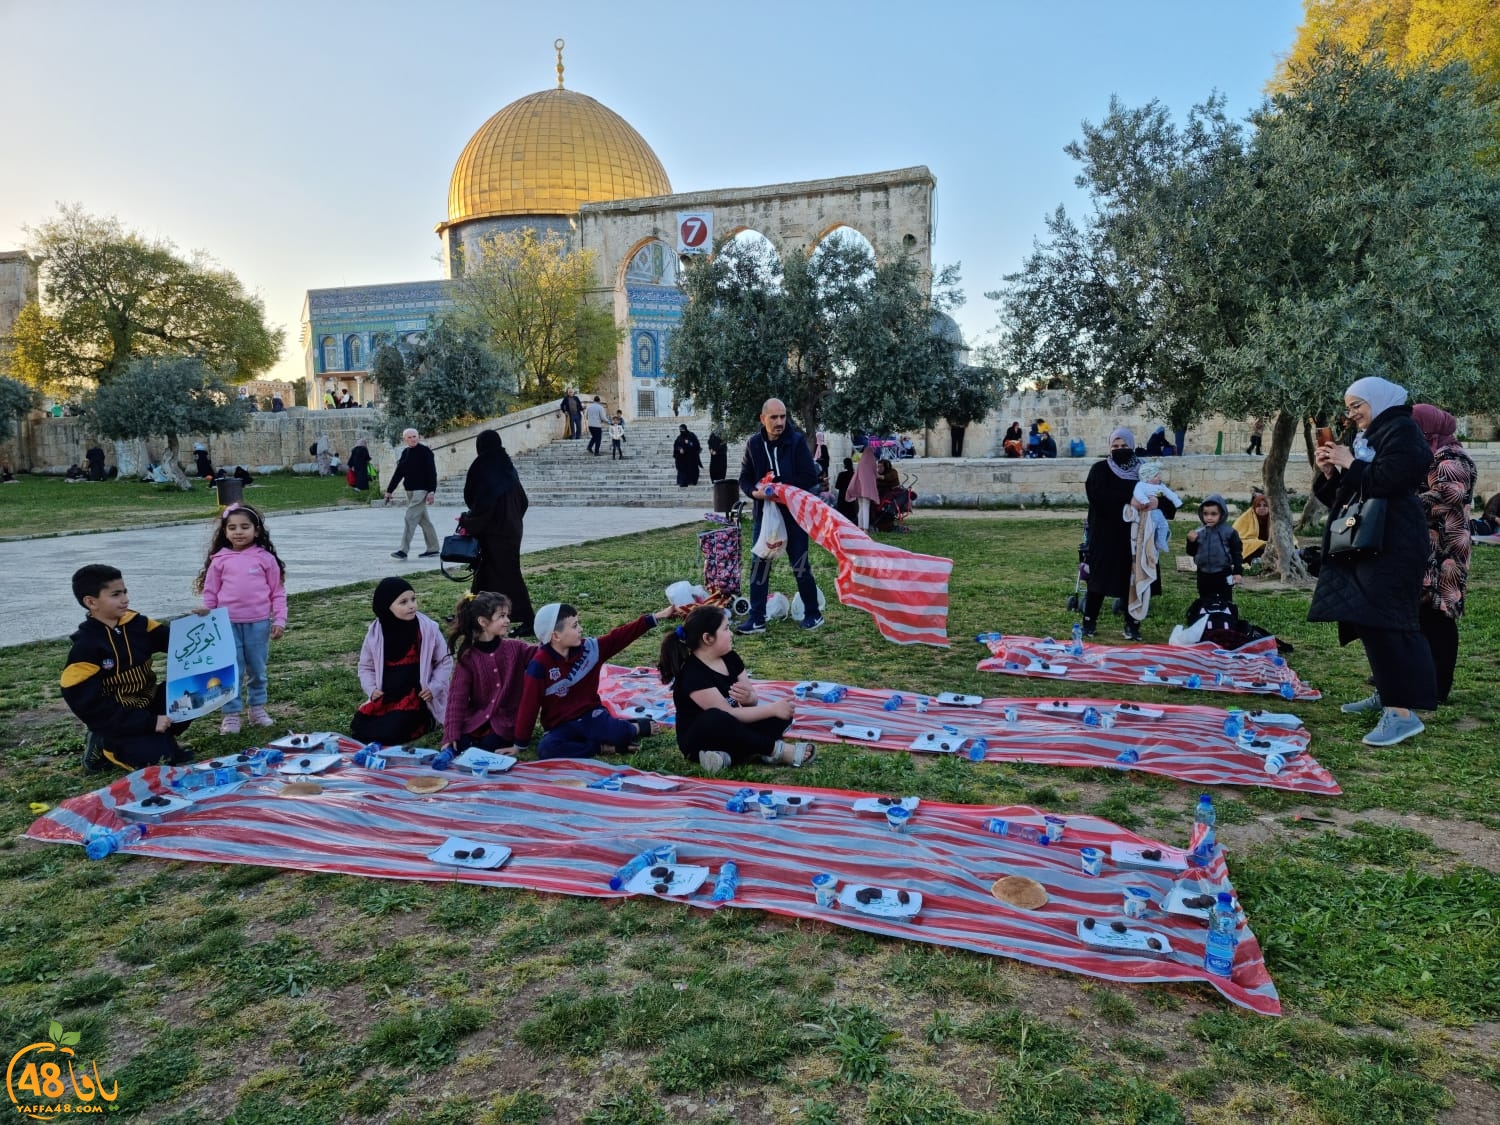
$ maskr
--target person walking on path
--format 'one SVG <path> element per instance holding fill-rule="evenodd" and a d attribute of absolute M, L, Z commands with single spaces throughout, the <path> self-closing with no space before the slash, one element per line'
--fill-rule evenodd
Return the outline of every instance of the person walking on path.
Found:
<path fill-rule="evenodd" d="M 579 439 L 582 433 L 583 405 L 575 389 L 570 388 L 565 395 L 563 401 L 563 410 L 569 421 L 571 431 L 568 436 L 573 439 Z"/>
<path fill-rule="evenodd" d="M 435 557 L 439 551 L 438 539 L 426 508 L 435 502 L 437 483 L 435 459 L 431 449 L 421 442 L 417 429 L 409 428 L 401 434 L 405 448 L 400 455 L 384 496 L 385 503 L 389 504 L 397 487 L 404 483 L 407 497 L 402 540 L 399 549 L 391 554 L 393 558 L 406 559 L 416 527 L 421 526 L 426 548 L 419 557 Z"/>
<path fill-rule="evenodd" d="M 1262 442 L 1265 425 L 1264 418 L 1257 417 L 1253 422 L 1245 455 L 1262 455 Z"/>
<path fill-rule="evenodd" d="M 624 459 L 623 445 L 625 438 L 624 420 L 622 415 L 618 411 L 611 421 L 609 427 L 609 431 L 611 442 L 611 460 Z"/>
<path fill-rule="evenodd" d="M 368 491 L 370 484 L 369 471 L 372 459 L 368 447 L 368 439 L 363 435 L 358 435 L 348 458 L 348 482 L 352 488 L 360 492 Z"/>
<path fill-rule="evenodd" d="M 747 440 L 738 479 L 742 494 L 753 499 L 752 541 L 759 538 L 766 495 L 761 482 L 769 474 L 775 483 L 783 483 L 816 493 L 819 471 L 803 434 L 789 424 L 786 407 L 781 400 L 772 398 L 764 403 L 760 417 L 761 428 Z M 801 628 L 811 631 L 825 624 L 818 608 L 818 591 L 810 566 L 808 533 L 785 511 L 786 552 L 805 609 Z M 772 557 L 755 556 L 750 585 L 751 614 L 736 630 L 741 634 L 763 633 L 766 628 L 766 613 Z"/>
<path fill-rule="evenodd" d="M 586 421 L 590 435 L 587 451 L 598 457 L 601 453 L 604 428 L 608 423 L 607 413 L 596 394 L 588 405 L 586 411 Z"/>
<path fill-rule="evenodd" d="M 701 467 L 701 447 L 698 437 L 684 424 L 679 425 L 679 434 L 674 442 L 672 454 L 676 471 L 676 479 L 678 487 L 690 487 L 698 484 Z"/>
<path fill-rule="evenodd" d="M 476 457 L 465 476 L 464 497 L 468 512 L 466 524 L 471 535 L 477 537 L 481 552 L 470 589 L 475 595 L 485 590 L 507 596 L 516 634 L 528 634 L 532 626 L 533 608 L 521 568 L 520 555 L 529 500 L 512 460 L 496 430 L 484 430 L 476 438 Z"/>

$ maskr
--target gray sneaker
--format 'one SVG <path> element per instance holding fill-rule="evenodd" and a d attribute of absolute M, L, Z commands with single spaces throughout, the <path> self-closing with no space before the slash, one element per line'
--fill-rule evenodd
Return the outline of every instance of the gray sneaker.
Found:
<path fill-rule="evenodd" d="M 1413 712 L 1404 717 L 1389 708 L 1383 711 L 1381 719 L 1377 727 L 1364 737 L 1363 742 L 1367 745 L 1381 747 L 1395 745 L 1425 730 L 1425 726 Z"/>
<path fill-rule="evenodd" d="M 1382 708 L 1381 698 L 1378 691 L 1369 696 L 1359 700 L 1341 705 L 1340 711 L 1347 714 L 1358 714 L 1374 712 Z"/>
<path fill-rule="evenodd" d="M 727 752 L 710 750 L 699 752 L 698 763 L 703 772 L 708 775 L 716 775 L 729 768 L 732 763 L 731 757 Z"/>

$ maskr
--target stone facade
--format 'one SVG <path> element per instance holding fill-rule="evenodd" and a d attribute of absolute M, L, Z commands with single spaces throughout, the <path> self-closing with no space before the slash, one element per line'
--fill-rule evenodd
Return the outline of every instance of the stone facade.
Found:
<path fill-rule="evenodd" d="M 904 253 L 914 256 L 926 276 L 931 273 L 933 175 L 925 166 L 813 181 L 584 204 L 579 211 L 576 246 L 596 253 L 597 299 L 612 304 L 617 325 L 625 328 L 612 377 L 614 389 L 601 385 L 600 397 L 620 402 L 627 418 L 665 415 L 672 407 L 671 391 L 662 378 L 662 363 L 684 298 L 676 284 L 679 214 L 692 212 L 711 216 L 710 242 L 748 229 L 764 235 L 780 254 L 810 249 L 840 227 L 848 227 L 868 239 L 878 259 L 886 260 Z M 651 278 L 641 268 L 643 254 L 652 253 L 661 263 Z"/>
<path fill-rule="evenodd" d="M 378 385 L 369 377 L 370 358 L 383 341 L 393 341 L 425 331 L 432 316 L 443 313 L 452 306 L 448 280 L 434 280 L 310 290 L 306 293 L 302 317 L 301 335 L 309 408 L 321 410 L 325 391 L 351 391 L 357 404 L 368 406 L 379 402 Z"/>
<path fill-rule="evenodd" d="M 37 299 L 37 274 L 36 263 L 22 251 L 0 251 L 0 337 L 9 333 L 21 309 L 26 304 Z"/>

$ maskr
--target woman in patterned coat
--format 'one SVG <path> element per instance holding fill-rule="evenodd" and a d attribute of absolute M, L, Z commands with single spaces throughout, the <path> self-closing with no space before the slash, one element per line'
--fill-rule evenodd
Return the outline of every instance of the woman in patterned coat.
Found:
<path fill-rule="evenodd" d="M 1458 619 L 1462 616 L 1471 551 L 1470 506 L 1477 479 L 1476 467 L 1456 437 L 1456 418 L 1435 406 L 1419 403 L 1411 412 L 1435 457 L 1420 495 L 1427 518 L 1433 554 L 1428 561 L 1420 610 L 1420 627 L 1431 649 L 1436 675 L 1438 704 L 1446 703 L 1452 687 L 1459 646 Z"/>

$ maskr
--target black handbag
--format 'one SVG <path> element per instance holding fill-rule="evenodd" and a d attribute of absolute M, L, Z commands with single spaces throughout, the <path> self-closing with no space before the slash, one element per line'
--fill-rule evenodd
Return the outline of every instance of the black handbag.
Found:
<path fill-rule="evenodd" d="M 480 543 L 477 537 L 469 533 L 468 521 L 469 513 L 465 512 L 458 518 L 458 533 L 444 537 L 439 554 L 440 569 L 444 576 L 455 582 L 467 582 L 479 564 L 481 553 Z M 450 572 L 447 564 L 454 564 L 454 570 Z"/>
<path fill-rule="evenodd" d="M 1386 501 L 1379 497 L 1367 498 L 1361 495 L 1330 518 L 1328 555 L 1332 558 L 1345 560 L 1378 555 L 1383 547 L 1386 511 Z"/>

